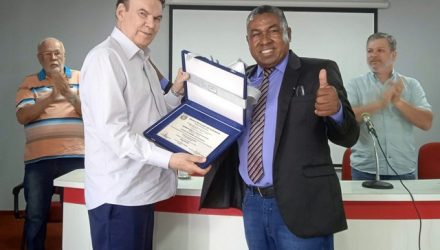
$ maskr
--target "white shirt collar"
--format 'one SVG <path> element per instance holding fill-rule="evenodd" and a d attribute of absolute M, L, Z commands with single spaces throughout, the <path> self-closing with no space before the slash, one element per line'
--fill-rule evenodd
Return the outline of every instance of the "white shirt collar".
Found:
<path fill-rule="evenodd" d="M 137 54 L 138 54 L 145 60 L 149 59 L 150 54 L 150 50 L 148 47 L 144 49 L 141 49 L 131 40 L 118 28 L 116 27 L 115 26 L 111 34 L 111 37 L 115 39 L 120 45 L 123 51 L 127 56 L 130 60 Z"/>

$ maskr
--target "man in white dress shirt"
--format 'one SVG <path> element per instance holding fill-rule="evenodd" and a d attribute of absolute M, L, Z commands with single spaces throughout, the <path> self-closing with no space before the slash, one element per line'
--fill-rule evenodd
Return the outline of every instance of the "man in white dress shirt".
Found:
<path fill-rule="evenodd" d="M 109 37 L 90 51 L 85 60 L 82 68 L 81 83 L 82 110 L 84 123 L 85 141 L 85 194 L 91 230 L 93 249 L 151 249 L 154 220 L 154 203 L 169 198 L 175 194 L 177 185 L 176 170 L 205 175 L 209 169 L 201 169 L 196 165 L 205 161 L 203 157 L 182 153 L 172 153 L 157 146 L 142 135 L 143 131 L 157 121 L 180 103 L 180 94 L 183 89 L 183 81 L 189 78 L 187 73 L 180 73 L 170 91 L 164 96 L 157 75 L 149 60 L 150 56 L 149 46 L 159 29 L 165 0 L 118 0 L 116 8 L 116 26 Z"/>

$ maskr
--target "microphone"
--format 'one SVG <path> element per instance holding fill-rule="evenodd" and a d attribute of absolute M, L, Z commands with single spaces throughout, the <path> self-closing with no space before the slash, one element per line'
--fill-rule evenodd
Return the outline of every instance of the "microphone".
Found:
<path fill-rule="evenodd" d="M 369 113 L 362 113 L 361 116 L 367 127 L 369 133 L 372 138 L 374 151 L 376 160 L 376 176 L 375 180 L 368 180 L 363 182 L 362 185 L 363 187 L 377 189 L 392 189 L 393 187 L 394 186 L 390 183 L 386 182 L 380 180 L 379 167 L 379 158 L 377 152 L 376 146 L 376 142 L 379 143 L 377 135 Z"/>
<path fill-rule="evenodd" d="M 377 135 L 369 113 L 362 113 L 361 116 L 366 125 L 369 132 L 369 133 L 373 134 L 377 139 Z"/>

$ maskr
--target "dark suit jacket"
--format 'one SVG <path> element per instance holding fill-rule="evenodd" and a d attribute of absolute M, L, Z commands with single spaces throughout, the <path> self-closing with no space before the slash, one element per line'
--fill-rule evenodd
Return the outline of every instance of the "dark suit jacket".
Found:
<path fill-rule="evenodd" d="M 288 61 L 279 94 L 277 115 L 273 165 L 273 183 L 275 191 L 275 197 L 283 218 L 290 231 L 301 237 L 307 237 L 328 235 L 343 230 L 347 228 L 339 182 L 338 178 L 333 167 L 328 143 L 328 139 L 334 143 L 346 147 L 351 147 L 357 141 L 359 134 L 359 127 L 347 98 L 339 70 L 335 62 L 329 60 L 306 58 L 301 58 L 290 51 Z M 238 172 L 238 147 L 236 143 L 212 164 L 213 168 L 205 177 L 202 190 L 200 206 L 208 208 L 223 208 L 234 207 L 241 208 L 245 186 Z M 328 82 L 336 88 L 343 108 L 343 121 L 340 126 L 330 118 L 319 117 L 314 114 L 316 94 L 319 84 L 319 72 L 322 68 L 326 69 Z M 295 96 L 293 89 L 299 85 L 304 86 L 305 96 Z M 256 65 L 249 67 L 249 75 L 255 74 Z"/>

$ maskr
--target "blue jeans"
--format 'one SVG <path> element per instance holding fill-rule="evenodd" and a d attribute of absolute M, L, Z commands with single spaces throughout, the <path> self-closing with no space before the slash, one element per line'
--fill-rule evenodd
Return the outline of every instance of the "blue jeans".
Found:
<path fill-rule="evenodd" d="M 139 206 L 126 206 L 110 204 L 107 203 L 88 211 L 93 249 L 96 250 L 152 250 L 154 222 L 154 205 L 152 204 Z"/>
<path fill-rule="evenodd" d="M 259 194 L 254 194 L 247 189 L 243 203 L 243 215 L 246 240 L 250 250 L 333 250 L 333 235 L 324 236 L 322 237 L 300 238 L 289 231 L 280 214 L 275 198 L 262 198 Z"/>
<path fill-rule="evenodd" d="M 372 174 L 360 171 L 353 168 L 351 168 L 352 181 L 353 180 L 375 180 L 376 178 L 376 174 Z M 401 180 L 414 180 L 416 179 L 415 172 L 410 173 L 401 175 L 380 175 L 380 180 L 399 180 L 399 176 Z"/>
<path fill-rule="evenodd" d="M 53 180 L 58 177 L 78 168 L 84 168 L 84 158 L 59 158 L 57 159 L 43 160 L 25 165 L 24 186 L 24 194 L 26 202 L 26 211 L 24 231 L 27 250 L 41 249 L 45 249 L 46 226 L 48 215 L 50 208 L 52 197 L 54 191 Z"/>

